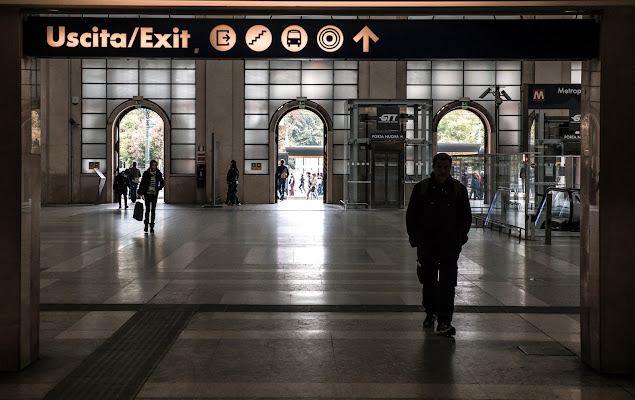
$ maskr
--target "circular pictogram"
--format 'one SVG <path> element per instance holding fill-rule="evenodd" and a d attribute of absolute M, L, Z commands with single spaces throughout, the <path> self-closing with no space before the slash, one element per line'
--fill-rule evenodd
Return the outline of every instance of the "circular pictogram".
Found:
<path fill-rule="evenodd" d="M 305 48 L 308 42 L 308 36 L 305 30 L 301 26 L 297 25 L 291 25 L 286 28 L 282 33 L 281 37 L 281 41 L 284 48 L 292 52 L 298 52 Z"/>
<path fill-rule="evenodd" d="M 335 52 L 342 46 L 344 38 L 341 30 L 335 26 L 331 25 L 324 26 L 318 33 L 317 40 L 318 46 L 323 50 L 327 52 Z"/>
<path fill-rule="evenodd" d="M 213 47 L 217 50 L 222 52 L 227 51 L 234 47 L 236 40 L 236 35 L 234 30 L 230 26 L 226 25 L 219 25 L 214 27 L 210 33 L 210 42 Z"/>
<path fill-rule="evenodd" d="M 271 32 L 268 28 L 263 25 L 255 25 L 250 28 L 247 32 L 245 36 L 245 40 L 248 47 L 252 50 L 258 52 L 264 51 L 269 48 L 272 43 L 272 36 Z"/>

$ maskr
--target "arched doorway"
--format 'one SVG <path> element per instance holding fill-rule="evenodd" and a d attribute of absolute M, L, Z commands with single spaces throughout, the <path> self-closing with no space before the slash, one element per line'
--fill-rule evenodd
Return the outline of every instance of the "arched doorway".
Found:
<path fill-rule="evenodd" d="M 118 170 L 121 171 L 131 167 L 136 162 L 137 168 L 143 171 L 149 168 L 151 160 L 157 161 L 159 170 L 164 171 L 165 160 L 164 153 L 164 123 L 158 114 L 149 108 L 141 107 L 126 110 L 119 120 L 115 128 L 115 156 L 118 160 Z M 164 191 L 159 191 L 159 201 L 164 201 Z"/>
<path fill-rule="evenodd" d="M 169 188 L 170 132 L 170 121 L 164 110 L 156 104 L 147 100 L 129 100 L 116 107 L 109 117 L 107 128 L 107 158 L 111 167 L 108 172 L 111 179 L 120 168 L 129 167 L 132 159 L 141 156 L 144 162 L 137 161 L 139 169 L 143 171 L 151 159 L 162 153 L 163 165 L 159 164 L 165 180 L 165 188 L 163 196 L 165 202 L 169 203 Z M 133 124 L 136 116 L 136 123 L 142 122 L 142 137 L 145 142 L 145 135 L 149 135 L 150 149 L 146 155 L 144 143 L 142 156 L 137 152 L 129 152 L 122 148 L 122 139 L 127 140 L 121 136 L 121 123 L 126 123 L 130 119 Z M 106 184 L 106 195 L 107 201 L 113 201 L 112 185 Z M 150 157 L 147 161 L 145 156 Z"/>
<path fill-rule="evenodd" d="M 479 117 L 473 112 L 469 110 L 457 109 L 447 113 L 441 118 L 437 127 L 437 151 L 452 154 L 483 154 L 485 149 L 485 128 L 483 123 Z"/>
<path fill-rule="evenodd" d="M 324 123 L 315 112 L 305 109 L 294 109 L 285 114 L 278 123 L 278 159 L 284 159 L 290 171 L 290 177 L 287 185 L 293 187 L 286 187 L 286 197 L 292 199 L 318 200 L 323 199 L 324 191 L 323 179 L 324 165 Z"/>
<path fill-rule="evenodd" d="M 472 125 L 476 125 L 475 121 L 470 115 L 475 115 L 482 124 L 483 132 L 483 138 L 482 140 L 484 153 L 491 153 L 492 149 L 496 149 L 495 136 L 493 134 L 496 130 L 494 119 L 492 116 L 483 106 L 476 102 L 470 101 L 465 102 L 461 101 L 455 101 L 445 105 L 438 111 L 433 120 L 432 128 L 433 132 L 433 154 L 438 153 L 439 133 L 439 124 L 449 114 L 459 110 L 464 112 L 455 115 L 467 116 L 465 121 L 470 121 L 468 126 Z M 465 112 L 471 113 L 466 114 Z"/>
<path fill-rule="evenodd" d="M 327 111 L 317 103 L 312 101 L 307 100 L 302 102 L 302 108 L 299 100 L 293 100 L 282 105 L 274 114 L 270 121 L 269 127 L 270 133 L 270 202 L 273 203 L 277 200 L 275 193 L 276 176 L 275 172 L 279 161 L 284 156 L 288 158 L 288 154 L 281 154 L 279 150 L 280 132 L 280 125 L 284 120 L 287 115 L 295 110 L 302 111 L 299 113 L 294 113 L 289 116 L 298 116 L 302 115 L 312 117 L 303 121 L 308 122 L 317 117 L 314 121 L 320 120 L 322 126 L 323 138 L 321 145 L 316 145 L 322 147 L 322 163 L 320 167 L 316 165 L 311 167 L 320 168 L 323 175 L 322 186 L 323 184 L 323 193 L 322 198 L 325 203 L 332 203 L 332 172 L 329 163 L 333 147 L 332 141 L 333 129 L 332 121 Z M 296 185 L 299 185 L 299 176 L 296 176 Z M 316 149 L 310 150 L 314 153 Z M 307 111 L 312 114 L 306 114 Z M 296 152 L 300 149 L 294 149 Z M 306 189 L 307 183 L 304 184 Z M 316 156 L 317 154 L 310 154 Z"/>

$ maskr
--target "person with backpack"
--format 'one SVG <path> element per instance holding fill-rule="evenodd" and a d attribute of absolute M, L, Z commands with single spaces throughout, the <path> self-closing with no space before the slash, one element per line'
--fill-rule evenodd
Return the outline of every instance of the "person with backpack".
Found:
<path fill-rule="evenodd" d="M 120 172 L 116 175 L 113 184 L 113 190 L 119 204 L 119 209 L 123 208 L 122 207 L 121 202 L 122 195 L 124 200 L 125 209 L 128 209 L 127 200 L 127 194 L 129 187 L 129 180 L 127 170 L 126 171 Z"/>
<path fill-rule="evenodd" d="M 467 241 L 472 219 L 471 211 L 466 187 L 450 175 L 452 159 L 447 153 L 439 153 L 433 157 L 433 171 L 430 177 L 416 184 L 413 189 L 406 215 L 406 224 L 410 245 L 417 248 L 417 275 L 422 285 L 422 304 L 426 312 L 426 317 L 423 323 L 423 328 L 434 328 L 435 321 L 438 319 L 436 334 L 443 336 L 452 336 L 456 334 L 456 330 L 451 324 L 454 308 L 454 299 L 458 273 L 458 260 L 462 247 Z"/>
<path fill-rule="evenodd" d="M 285 164 L 284 159 L 280 159 L 280 164 L 277 168 L 276 173 L 276 189 L 278 197 L 280 201 L 284 200 L 284 192 L 286 184 L 286 180 L 289 175 L 289 170 Z"/>
<path fill-rule="evenodd" d="M 227 181 L 228 189 L 227 196 L 225 204 L 232 206 L 232 205 L 240 206 L 241 204 L 238 199 L 237 192 L 237 188 L 239 180 L 239 171 L 235 160 L 231 160 L 230 167 L 228 171 L 226 181 Z"/>

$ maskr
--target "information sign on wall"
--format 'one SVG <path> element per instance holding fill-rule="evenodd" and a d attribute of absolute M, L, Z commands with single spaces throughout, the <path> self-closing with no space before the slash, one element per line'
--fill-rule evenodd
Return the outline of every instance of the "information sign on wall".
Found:
<path fill-rule="evenodd" d="M 378 106 L 377 109 L 377 131 L 398 131 L 400 127 L 399 120 L 399 106 Z"/>
<path fill-rule="evenodd" d="M 581 101 L 581 85 L 577 84 L 530 84 L 527 91 L 528 99 L 528 107 L 531 109 L 561 109 L 569 111 L 569 116 L 568 129 L 560 135 L 563 141 L 580 141 Z"/>

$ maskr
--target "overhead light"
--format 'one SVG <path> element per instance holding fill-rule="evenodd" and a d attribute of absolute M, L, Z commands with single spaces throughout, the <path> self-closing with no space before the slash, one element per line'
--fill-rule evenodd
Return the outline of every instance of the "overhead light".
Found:
<path fill-rule="evenodd" d="M 482 93 L 479 97 L 481 99 L 485 98 L 488 94 L 490 94 L 492 90 L 491 91 L 491 87 L 488 87 L 487 90 Z"/>
<path fill-rule="evenodd" d="M 502 90 L 501 93 L 502 96 L 505 97 L 506 100 L 511 101 L 512 101 L 512 98 L 507 94 L 505 90 Z"/>

